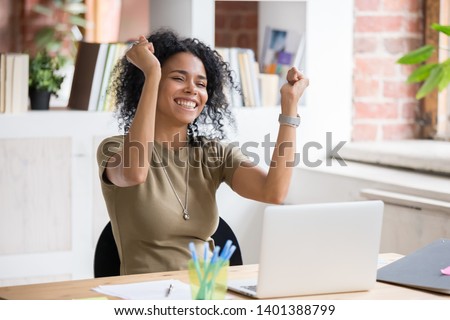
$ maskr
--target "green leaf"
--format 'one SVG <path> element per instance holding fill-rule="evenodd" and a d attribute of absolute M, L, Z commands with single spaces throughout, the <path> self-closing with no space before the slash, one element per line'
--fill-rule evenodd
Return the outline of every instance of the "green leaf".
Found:
<path fill-rule="evenodd" d="M 437 31 L 442 32 L 447 35 L 450 36 L 450 26 L 442 25 L 434 23 L 431 27 L 432 28 Z"/>
<path fill-rule="evenodd" d="M 52 27 L 43 27 L 36 35 L 35 39 L 37 47 L 40 48 L 45 48 L 48 43 L 54 41 L 55 35 L 55 33 Z"/>
<path fill-rule="evenodd" d="M 422 66 L 418 68 L 413 72 L 411 74 L 408 78 L 406 82 L 411 83 L 421 82 L 425 80 L 429 76 L 432 69 L 434 67 L 438 64 L 434 63 L 432 64 L 427 64 Z"/>
<path fill-rule="evenodd" d="M 435 48 L 431 45 L 427 45 L 408 53 L 400 58 L 397 62 L 397 63 L 402 64 L 416 64 L 425 61 L 432 55 L 435 50 Z"/>
<path fill-rule="evenodd" d="M 444 70 L 442 66 L 443 65 L 437 64 L 431 71 L 429 76 L 419 90 L 416 95 L 416 99 L 420 99 L 422 98 L 436 88 L 441 80 L 444 74 Z"/>
<path fill-rule="evenodd" d="M 52 16 L 53 14 L 53 10 L 50 8 L 43 5 L 37 4 L 33 6 L 32 9 L 34 12 L 42 14 L 46 16 Z"/>
<path fill-rule="evenodd" d="M 86 12 L 86 6 L 82 3 L 69 3 L 71 4 L 66 4 L 64 8 L 64 11 L 73 15 L 77 15 L 82 14 Z"/>
<path fill-rule="evenodd" d="M 450 64 L 446 64 L 444 63 L 442 64 L 444 72 L 444 73 L 441 80 L 440 81 L 438 86 L 439 90 L 440 91 L 444 90 L 450 83 Z M 450 59 L 447 59 L 448 62 Z"/>
<path fill-rule="evenodd" d="M 75 25 L 83 27 L 86 27 L 87 23 L 86 19 L 83 18 L 78 16 L 71 16 L 69 19 L 70 22 Z"/>

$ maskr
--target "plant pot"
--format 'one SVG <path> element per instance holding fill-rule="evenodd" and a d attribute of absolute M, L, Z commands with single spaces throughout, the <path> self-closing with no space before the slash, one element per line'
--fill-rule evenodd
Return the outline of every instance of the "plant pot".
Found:
<path fill-rule="evenodd" d="M 29 88 L 29 94 L 30 100 L 31 110 L 47 110 L 49 109 L 49 105 L 51 94 L 51 92 L 34 88 Z"/>

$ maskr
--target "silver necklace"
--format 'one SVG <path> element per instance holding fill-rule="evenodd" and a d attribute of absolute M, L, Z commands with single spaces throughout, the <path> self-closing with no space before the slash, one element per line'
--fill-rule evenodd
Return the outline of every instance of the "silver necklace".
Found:
<path fill-rule="evenodd" d="M 186 188 L 185 195 L 185 201 L 184 206 L 168 174 L 162 161 L 162 159 L 159 154 L 155 147 L 153 147 L 153 151 L 154 150 L 159 162 L 160 162 L 164 173 L 176 197 L 183 210 L 183 216 L 184 220 L 189 220 L 190 216 L 188 210 L 188 191 L 189 169 L 189 160 L 187 163 L 187 168 L 185 176 L 185 184 Z"/>

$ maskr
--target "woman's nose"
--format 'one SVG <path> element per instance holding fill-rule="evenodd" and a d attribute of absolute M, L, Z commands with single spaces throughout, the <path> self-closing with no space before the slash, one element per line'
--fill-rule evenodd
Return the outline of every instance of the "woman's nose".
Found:
<path fill-rule="evenodd" d="M 185 86 L 184 91 L 187 93 L 191 93 L 196 94 L 197 92 L 196 88 L 195 83 L 188 81 Z"/>

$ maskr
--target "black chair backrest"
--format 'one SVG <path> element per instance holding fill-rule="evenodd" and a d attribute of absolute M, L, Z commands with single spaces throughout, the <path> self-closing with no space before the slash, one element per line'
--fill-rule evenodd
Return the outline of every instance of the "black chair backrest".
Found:
<path fill-rule="evenodd" d="M 120 275 L 120 260 L 112 231 L 111 222 L 108 222 L 100 236 L 97 243 L 94 256 L 94 277 L 96 278 L 101 277 L 116 276 Z M 236 250 L 230 259 L 230 265 L 243 265 L 241 250 L 237 238 L 229 225 L 220 217 L 218 228 L 212 237 L 215 241 L 215 245 L 223 248 L 227 240 L 231 240 L 236 247 Z"/>
<path fill-rule="evenodd" d="M 101 277 L 116 276 L 120 275 L 120 259 L 118 254 L 118 250 L 114 239 L 112 229 L 111 222 L 108 222 L 101 234 L 98 240 L 95 251 L 94 258 L 94 277 L 96 278 Z"/>
<path fill-rule="evenodd" d="M 230 257 L 230 266 L 237 265 L 242 265 L 243 263 L 242 256 L 240 248 L 239 243 L 233 231 L 226 221 L 219 217 L 219 223 L 218 227 L 216 231 L 212 236 L 214 240 L 216 246 L 220 246 L 220 248 L 223 248 L 227 240 L 231 240 L 236 247 L 234 254 Z"/>

